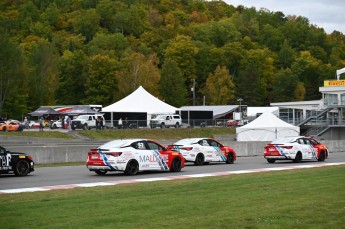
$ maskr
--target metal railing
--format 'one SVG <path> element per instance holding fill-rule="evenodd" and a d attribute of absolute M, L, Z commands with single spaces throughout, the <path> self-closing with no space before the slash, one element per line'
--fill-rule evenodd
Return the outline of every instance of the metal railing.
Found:
<path fill-rule="evenodd" d="M 246 125 L 246 122 L 242 121 L 243 122 L 239 121 L 226 122 L 230 120 L 228 119 L 215 119 L 217 120 L 209 119 L 183 119 L 182 122 L 179 127 L 182 128 L 195 128 L 216 127 L 235 127 L 243 125 L 240 123 L 245 123 Z M 150 125 L 150 121 L 148 120 L 128 120 L 126 121 L 122 120 L 122 125 L 119 125 L 118 120 L 117 121 L 113 121 L 113 123 L 112 124 L 110 120 L 106 120 L 105 125 L 106 129 L 138 129 L 151 128 Z M 154 128 L 161 128 L 158 126 Z"/>

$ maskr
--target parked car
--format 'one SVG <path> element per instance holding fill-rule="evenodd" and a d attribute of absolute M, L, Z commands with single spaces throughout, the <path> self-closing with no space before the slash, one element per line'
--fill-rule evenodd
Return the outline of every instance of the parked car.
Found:
<path fill-rule="evenodd" d="M 265 146 L 264 151 L 264 157 L 269 163 L 273 163 L 277 160 L 291 160 L 297 163 L 301 162 L 303 160 L 314 160 L 323 161 L 328 158 L 328 150 L 325 145 L 320 143 L 311 137 L 306 137 L 301 136 L 297 137 L 291 137 L 278 139 L 273 141 Z"/>
<path fill-rule="evenodd" d="M 0 124 L 0 131 L 23 131 L 23 124 L 20 124 L 22 123 L 16 120 L 11 120 L 9 121 L 8 121 L 2 124 Z"/>
<path fill-rule="evenodd" d="M 186 162 L 194 162 L 195 165 L 202 165 L 206 163 L 213 162 L 225 162 L 232 165 L 236 159 L 236 154 L 234 150 L 229 146 L 225 146 L 219 142 L 214 139 L 210 138 L 188 138 L 177 141 L 173 144 L 166 147 L 171 150 L 176 150 L 181 153 L 184 158 L 185 158 Z"/>
<path fill-rule="evenodd" d="M 96 115 L 80 115 L 75 119 L 71 121 L 71 126 L 72 130 L 79 129 L 89 130 L 92 128 L 96 128 L 96 119 L 99 119 L 97 118 L 102 117 L 103 119 L 103 115 L 99 114 L 94 114 Z"/>
<path fill-rule="evenodd" d="M 56 121 L 55 121 L 51 124 L 50 128 L 53 129 L 62 128 L 62 120 L 61 119 Z"/>
<path fill-rule="evenodd" d="M 235 120 L 227 120 L 226 122 L 226 126 L 229 127 L 237 127 L 239 125 L 239 121 Z"/>
<path fill-rule="evenodd" d="M 156 117 L 151 119 L 150 122 L 150 127 L 152 128 L 161 127 L 159 128 L 172 127 L 178 128 L 181 126 L 182 122 L 180 115 L 157 115 Z"/>
<path fill-rule="evenodd" d="M 34 171 L 34 162 L 31 156 L 28 155 L 24 153 L 15 152 L 11 152 L 5 149 L 4 147 L 0 146 L 0 174 L 6 174 L 12 172 L 17 176 L 25 176 L 29 174 L 30 172 Z"/>
<path fill-rule="evenodd" d="M 144 139 L 122 139 L 120 140 L 114 140 L 102 145 L 96 149 L 91 149 L 88 153 L 87 161 L 86 165 L 89 170 L 94 172 L 99 175 L 104 175 L 110 171 L 122 171 L 127 175 L 134 175 L 138 172 L 151 170 L 156 171 L 166 171 L 179 172 L 184 166 L 184 160 L 182 156 L 179 152 L 167 150 L 164 146 L 152 140 Z"/>

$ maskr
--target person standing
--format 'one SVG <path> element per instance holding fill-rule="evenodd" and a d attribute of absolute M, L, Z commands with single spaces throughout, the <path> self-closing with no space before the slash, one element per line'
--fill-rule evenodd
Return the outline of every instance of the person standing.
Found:
<path fill-rule="evenodd" d="M 40 117 L 39 122 L 39 131 L 42 132 L 43 132 L 43 119 L 44 118 Z"/>
<path fill-rule="evenodd" d="M 104 128 L 104 120 L 102 116 L 100 116 L 99 125 L 100 125 L 100 129 L 103 130 Z"/>

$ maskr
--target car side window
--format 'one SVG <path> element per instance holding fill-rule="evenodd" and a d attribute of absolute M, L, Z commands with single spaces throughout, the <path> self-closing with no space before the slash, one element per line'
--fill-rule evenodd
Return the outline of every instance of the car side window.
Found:
<path fill-rule="evenodd" d="M 135 142 L 131 144 L 133 148 L 140 150 L 146 150 L 146 147 L 144 142 L 140 141 L 139 142 Z"/>
<path fill-rule="evenodd" d="M 202 139 L 204 140 L 200 140 L 198 143 L 203 146 L 209 146 L 209 144 L 206 139 Z"/>
<path fill-rule="evenodd" d="M 150 150 L 163 150 L 163 148 L 159 145 L 153 142 L 148 141 L 147 144 Z"/>
<path fill-rule="evenodd" d="M 209 141 L 209 145 L 214 146 L 219 146 L 219 145 L 216 141 L 210 140 Z"/>
<path fill-rule="evenodd" d="M 306 143 L 306 144 L 311 145 L 313 145 L 313 142 L 308 139 L 304 139 Z"/>

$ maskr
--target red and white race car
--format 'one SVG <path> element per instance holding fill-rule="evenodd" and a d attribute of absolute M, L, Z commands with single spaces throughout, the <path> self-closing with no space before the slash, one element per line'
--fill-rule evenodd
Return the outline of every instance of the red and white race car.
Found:
<path fill-rule="evenodd" d="M 323 161 L 328 158 L 328 151 L 327 147 L 314 139 L 309 137 L 298 136 L 300 137 L 293 137 L 278 139 L 273 141 L 265 146 L 264 151 L 264 157 L 269 163 L 273 163 L 277 160 L 292 160 L 297 163 L 303 160 L 314 160 Z"/>
<path fill-rule="evenodd" d="M 144 139 L 123 139 L 119 140 L 114 140 L 104 144 L 96 149 L 91 149 L 88 154 L 86 165 L 89 170 L 95 172 L 99 175 L 104 175 L 109 171 L 123 171 L 127 175 L 134 175 L 140 171 L 166 171 L 179 172 L 184 166 L 184 159 L 180 153 L 176 151 L 167 150 L 164 146 L 152 140 Z"/>
<path fill-rule="evenodd" d="M 225 162 L 232 165 L 236 159 L 236 154 L 234 150 L 229 146 L 225 146 L 214 139 L 210 138 L 188 138 L 177 141 L 173 145 L 168 145 L 168 149 L 174 149 L 178 151 L 182 154 L 186 161 L 192 162 L 196 165 L 203 165 L 204 163 L 215 162 Z"/>

